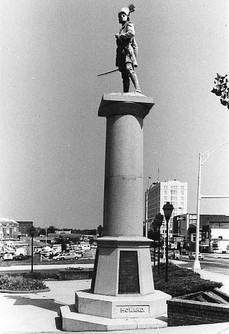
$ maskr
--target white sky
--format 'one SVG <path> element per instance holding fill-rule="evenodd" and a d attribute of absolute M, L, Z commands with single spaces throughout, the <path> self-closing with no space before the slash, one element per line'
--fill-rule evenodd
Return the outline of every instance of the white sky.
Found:
<path fill-rule="evenodd" d="M 116 73 L 102 77 L 96 77 L 99 73 L 114 69 L 115 57 L 115 34 L 120 28 L 117 18 L 118 9 L 129 4 L 119 0 L 114 2 L 98 0 L 0 0 L 0 114 L 1 118 L 0 127 L 0 216 L 18 220 L 33 220 L 35 225 L 43 227 L 51 225 L 58 227 L 94 228 L 102 224 L 105 138 L 105 119 L 97 116 L 101 97 L 105 93 L 122 91 L 120 74 Z M 153 182 L 158 180 L 158 167 L 160 181 L 175 179 L 188 182 L 188 212 L 193 213 L 196 209 L 198 154 L 220 143 L 229 142 L 229 110 L 220 104 L 219 98 L 211 93 L 216 73 L 224 74 L 229 73 L 228 42 L 229 13 L 227 0 L 135 0 L 136 12 L 132 14 L 139 50 L 137 71 L 143 94 L 154 97 L 155 105 L 144 122 L 144 188 L 148 187 L 148 175 Z M 229 194 L 229 144 L 214 152 L 203 166 L 202 194 Z M 201 213 L 214 213 L 229 214 L 229 200 L 203 200 L 201 207 Z"/>

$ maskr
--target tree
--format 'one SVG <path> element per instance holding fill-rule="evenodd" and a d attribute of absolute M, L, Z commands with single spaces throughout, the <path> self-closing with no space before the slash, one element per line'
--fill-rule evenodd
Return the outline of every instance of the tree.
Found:
<path fill-rule="evenodd" d="M 220 100 L 221 104 L 225 106 L 229 109 L 229 89 L 227 75 L 224 76 L 220 75 L 217 72 L 217 75 L 214 81 L 214 86 L 211 92 L 218 96 L 220 96 Z"/>
<path fill-rule="evenodd" d="M 53 226 L 49 226 L 47 230 L 47 233 L 55 233 L 56 228 Z"/>
<path fill-rule="evenodd" d="M 43 227 L 41 230 L 40 228 L 39 235 L 39 236 L 42 235 L 46 235 L 46 231 Z"/>
<path fill-rule="evenodd" d="M 61 235 L 59 236 L 56 238 L 55 237 L 55 242 L 59 244 L 61 244 L 61 248 L 62 252 L 66 250 L 67 248 L 67 243 L 64 237 L 64 236 Z"/>

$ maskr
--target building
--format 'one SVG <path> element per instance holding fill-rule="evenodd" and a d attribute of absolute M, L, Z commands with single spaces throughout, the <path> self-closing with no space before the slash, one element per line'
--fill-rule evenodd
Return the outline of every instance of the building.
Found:
<path fill-rule="evenodd" d="M 200 215 L 200 226 L 202 231 L 201 240 L 200 246 L 202 251 L 216 252 L 223 253 L 229 252 L 229 216 L 223 215 Z"/>
<path fill-rule="evenodd" d="M 229 216 L 224 215 L 200 214 L 200 252 L 229 252 Z M 182 215 L 175 216 L 173 220 L 173 230 L 174 236 L 183 236 L 184 242 L 187 247 L 194 247 L 196 239 L 196 214 L 191 214 L 187 213 Z"/>
<path fill-rule="evenodd" d="M 146 220 L 151 223 L 152 223 L 156 215 L 159 213 L 163 214 L 163 207 L 166 202 L 171 202 L 174 208 L 170 221 L 169 232 L 171 238 L 173 230 L 172 218 L 177 215 L 187 213 L 187 182 L 182 182 L 175 180 L 170 181 L 158 182 L 152 184 L 146 192 L 146 208 L 147 212 L 146 215 Z M 162 226 L 162 233 L 165 233 L 165 223 Z"/>
<path fill-rule="evenodd" d="M 195 231 L 196 226 L 196 214 L 193 214 L 187 213 L 185 214 L 181 214 L 177 216 L 174 216 L 173 221 L 173 235 L 179 235 L 183 236 L 185 240 L 188 240 L 192 242 L 195 242 L 195 232 L 194 235 L 190 235 L 190 231 L 192 231 L 193 227 Z"/>
<path fill-rule="evenodd" d="M 29 236 L 30 234 L 30 230 L 33 225 L 33 221 L 18 221 L 19 227 L 19 235 L 22 236 Z"/>
<path fill-rule="evenodd" d="M 13 240 L 18 238 L 19 228 L 19 224 L 15 221 L 11 219 L 5 218 L 0 218 L 0 240 Z"/>

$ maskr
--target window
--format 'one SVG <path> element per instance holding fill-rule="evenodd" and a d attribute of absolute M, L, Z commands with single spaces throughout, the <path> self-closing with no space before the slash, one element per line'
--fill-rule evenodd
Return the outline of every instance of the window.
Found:
<path fill-rule="evenodd" d="M 177 191 L 176 190 L 172 190 L 170 191 L 171 195 L 177 195 Z"/>

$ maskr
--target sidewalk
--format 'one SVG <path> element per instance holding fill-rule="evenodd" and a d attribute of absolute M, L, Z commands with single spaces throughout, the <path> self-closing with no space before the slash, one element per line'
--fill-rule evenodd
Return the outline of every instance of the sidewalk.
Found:
<path fill-rule="evenodd" d="M 16 334 L 26 334 L 28 333 L 33 334 L 37 333 L 56 334 L 61 333 L 60 320 L 58 317 L 58 312 L 61 305 L 74 304 L 75 291 L 89 288 L 92 281 L 88 280 L 72 281 L 47 281 L 46 285 L 50 288 L 50 292 L 44 292 L 21 294 L 0 293 L 0 333 L 3 334 L 7 333 Z M 229 322 L 227 323 L 223 323 L 207 325 L 176 327 L 169 327 L 160 329 L 150 330 L 123 331 L 111 332 L 115 334 L 154 334 L 190 334 L 196 331 L 200 334 L 204 333 L 211 334 L 229 334 Z M 217 274 L 202 270 L 201 277 L 212 280 L 219 281 L 223 283 L 222 291 L 229 294 L 229 276 Z M 98 334 L 104 334 L 109 332 L 92 332 Z M 69 332 L 62 332 L 67 334 Z"/>

